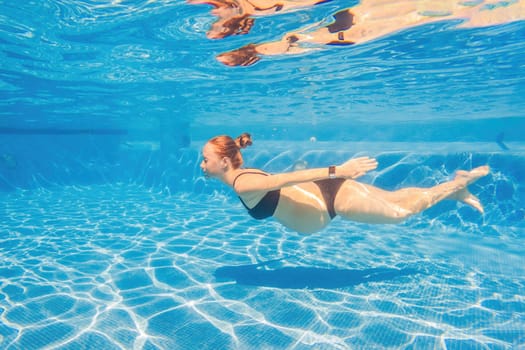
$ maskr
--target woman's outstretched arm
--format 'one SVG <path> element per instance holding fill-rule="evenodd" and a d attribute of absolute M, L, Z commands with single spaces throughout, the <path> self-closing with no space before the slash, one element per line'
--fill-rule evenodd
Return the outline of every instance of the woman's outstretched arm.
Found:
<path fill-rule="evenodd" d="M 249 175 L 241 177 L 236 183 L 235 190 L 238 194 L 249 192 L 262 191 L 269 191 L 279 189 L 283 187 L 292 186 L 301 183 L 327 179 L 329 176 L 328 168 L 316 168 L 284 173 L 276 174 L 268 176 Z M 347 179 L 355 179 L 363 175 L 369 171 L 376 169 L 378 164 L 376 159 L 367 157 L 353 158 L 341 165 L 335 167 L 335 177 Z"/>

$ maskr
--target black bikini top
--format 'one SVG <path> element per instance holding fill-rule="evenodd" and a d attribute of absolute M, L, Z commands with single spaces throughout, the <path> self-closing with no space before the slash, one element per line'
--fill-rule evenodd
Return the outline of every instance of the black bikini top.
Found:
<path fill-rule="evenodd" d="M 239 195 L 239 198 L 241 202 L 248 211 L 249 214 L 255 219 L 259 220 L 267 218 L 273 216 L 279 201 L 280 195 L 280 189 L 276 190 L 268 191 L 265 195 L 253 208 L 249 208 L 245 203 Z M 236 176 L 233 182 L 233 188 L 235 185 L 235 183 L 239 176 L 246 174 L 257 174 L 267 176 L 269 175 L 264 173 L 258 172 L 246 171 Z"/>

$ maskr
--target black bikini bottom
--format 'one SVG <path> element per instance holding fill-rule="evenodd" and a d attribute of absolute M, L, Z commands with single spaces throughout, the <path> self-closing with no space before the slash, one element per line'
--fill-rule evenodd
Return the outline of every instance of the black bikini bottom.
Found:
<path fill-rule="evenodd" d="M 329 214 L 332 219 L 336 216 L 334 205 L 335 198 L 341 186 L 345 181 L 345 179 L 338 178 L 336 179 L 330 179 L 315 181 L 314 182 L 319 188 L 324 200 Z"/>

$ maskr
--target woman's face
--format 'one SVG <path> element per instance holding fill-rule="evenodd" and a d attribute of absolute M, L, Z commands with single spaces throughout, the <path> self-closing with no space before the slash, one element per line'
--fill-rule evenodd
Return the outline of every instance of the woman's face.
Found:
<path fill-rule="evenodd" d="M 222 160 L 215 151 L 215 147 L 212 144 L 208 143 L 203 147 L 202 153 L 203 159 L 200 165 L 203 172 L 206 177 L 218 177 L 219 175 L 224 173 L 225 165 L 225 161 L 223 157 Z"/>

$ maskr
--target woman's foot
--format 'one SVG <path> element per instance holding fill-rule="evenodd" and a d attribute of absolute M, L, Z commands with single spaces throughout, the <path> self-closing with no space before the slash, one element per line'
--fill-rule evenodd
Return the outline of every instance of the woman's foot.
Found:
<path fill-rule="evenodd" d="M 463 188 L 463 189 L 457 192 L 452 196 L 449 198 L 457 200 L 465 204 L 469 205 L 483 214 L 484 213 L 484 209 L 478 197 L 475 196 L 469 192 L 467 188 Z"/>
<path fill-rule="evenodd" d="M 477 210 L 481 213 L 484 213 L 484 209 L 478 197 L 474 196 L 467 188 L 466 186 L 476 181 L 480 178 L 487 175 L 491 169 L 487 166 L 480 166 L 470 171 L 466 171 L 462 170 L 458 171 L 454 180 L 460 181 L 464 183 L 465 187 L 462 188 L 449 197 L 451 199 L 457 200 L 470 206 Z"/>
<path fill-rule="evenodd" d="M 468 185 L 476 181 L 480 178 L 487 175 L 488 174 L 490 170 L 489 166 L 485 165 L 486 166 L 481 166 L 473 169 L 470 171 L 461 170 L 457 171 L 454 180 L 465 181 L 466 185 Z"/>

